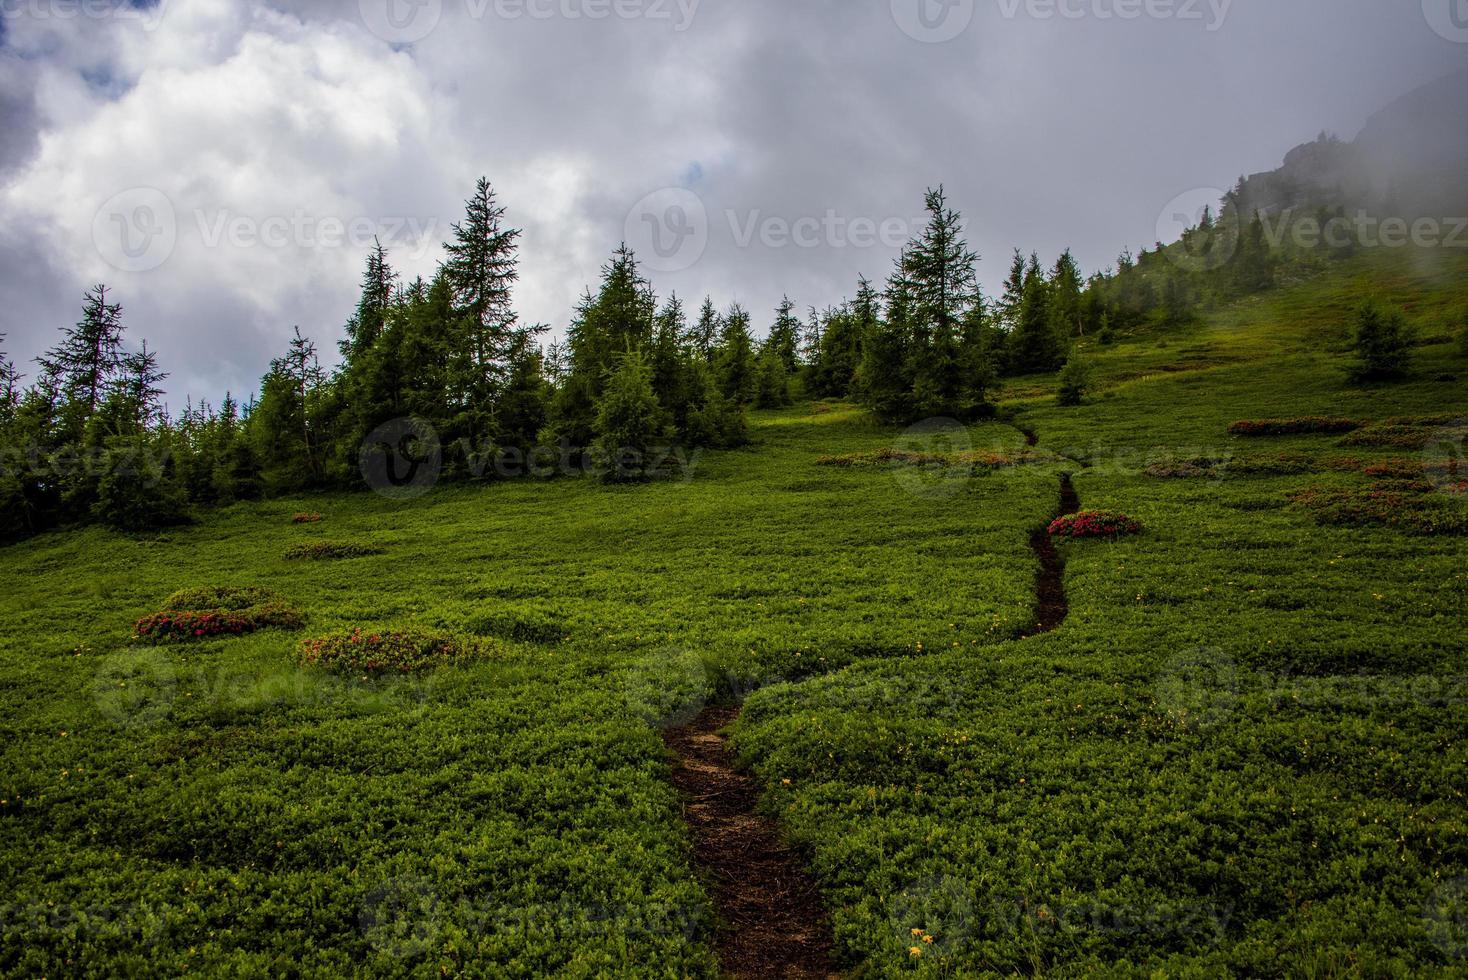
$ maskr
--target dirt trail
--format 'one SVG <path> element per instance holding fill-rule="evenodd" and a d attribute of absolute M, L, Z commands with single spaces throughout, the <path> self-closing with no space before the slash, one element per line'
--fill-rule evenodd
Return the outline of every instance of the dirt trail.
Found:
<path fill-rule="evenodd" d="M 1033 636 L 1049 632 L 1060 626 L 1068 615 L 1068 600 L 1064 584 L 1064 564 L 1049 533 L 1047 525 L 1032 531 L 1030 544 L 1040 563 L 1036 581 L 1035 623 L 1022 636 Z M 1060 506 L 1055 518 L 1075 513 L 1080 509 L 1079 498 L 1074 488 L 1070 474 L 1062 474 L 1060 478 Z"/>
<path fill-rule="evenodd" d="M 691 829 L 696 859 L 719 915 L 713 944 L 725 977 L 742 978 L 832 978 L 840 976 L 830 966 L 831 930 L 814 881 L 799 854 L 783 843 L 777 825 L 757 812 L 759 789 L 754 778 L 735 770 L 733 756 L 721 732 L 739 717 L 737 707 L 708 707 L 687 726 L 665 730 L 664 742 L 677 758 L 671 781 L 682 797 L 685 819 Z"/>
<path fill-rule="evenodd" d="M 775 980 L 783 978 L 831 980 L 840 976 L 831 966 L 832 930 L 814 881 L 799 854 L 783 843 L 777 824 L 758 813 L 759 787 L 753 777 L 739 772 L 722 732 L 739 718 L 739 707 L 708 707 L 687 725 L 663 731 L 664 743 L 677 759 L 670 778 L 683 800 L 684 817 L 692 833 L 696 861 L 709 888 L 718 916 L 713 945 L 725 976 L 739 980 Z M 1062 623 L 1069 612 L 1063 579 L 1064 567 L 1048 531 L 1048 524 L 1032 533 L 1031 546 L 1041 563 L 1036 583 L 1035 625 L 1023 635 L 1032 636 L 1051 631 Z M 1058 517 L 1079 511 L 1079 500 L 1069 474 L 1061 474 Z M 1034 431 L 1023 431 L 1028 445 L 1035 446 L 1038 440 Z"/>

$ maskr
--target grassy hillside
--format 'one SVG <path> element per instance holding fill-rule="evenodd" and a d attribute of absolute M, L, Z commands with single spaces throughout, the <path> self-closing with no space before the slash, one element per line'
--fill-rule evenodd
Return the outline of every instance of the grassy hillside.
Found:
<path fill-rule="evenodd" d="M 1460 438 L 1450 419 L 1467 408 L 1468 361 L 1438 323 L 1468 303 L 1468 260 L 1379 253 L 1225 310 L 1186 330 L 1093 348 L 1098 389 L 1082 408 L 1055 408 L 1053 378 L 1029 379 L 1008 391 L 1017 424 L 979 424 L 958 440 L 881 430 L 852 407 L 822 402 L 755 416 L 752 448 L 702 456 L 690 480 L 613 490 L 582 480 L 453 487 L 405 504 L 362 493 L 236 506 L 170 535 L 131 539 L 96 529 L 45 536 L 2 552 L 7 585 L 0 603 L 0 843 L 6 870 L 0 972 L 8 975 L 231 974 L 237 975 L 710 976 L 707 896 L 694 875 L 657 728 L 716 698 L 750 694 L 736 742 L 768 789 L 767 804 L 813 859 L 846 965 L 866 974 L 1463 975 L 1468 867 L 1464 536 L 1448 532 L 1462 502 L 1430 473 L 1395 473 Z M 369 633 L 410 625 L 493 638 L 486 662 L 412 679 L 367 679 L 296 666 L 299 640 L 357 626 Z M 178 589 L 213 585 L 270 587 L 306 614 L 305 629 L 153 647 L 132 642 L 132 624 Z M 1035 598 L 1029 534 L 1054 512 L 1059 471 L 1072 471 L 1084 507 L 1126 511 L 1147 529 L 1134 539 L 1064 544 L 1072 613 L 1056 633 L 1021 641 Z M 1367 293 L 1402 306 L 1429 329 L 1411 381 L 1366 389 L 1345 385 L 1341 347 L 1351 308 Z M 1227 432 L 1236 419 L 1343 415 L 1371 425 L 1351 434 L 1242 439 Z M 867 461 L 882 448 L 996 453 L 1020 465 L 922 468 Z M 325 539 L 381 552 L 339 561 L 288 561 L 288 548 Z M 1390 522 L 1420 510 L 1448 530 Z M 292 525 L 301 510 L 321 511 L 322 524 Z M 1028 457 L 1020 427 L 1040 437 Z M 1393 478 L 1365 472 L 1390 460 Z"/>

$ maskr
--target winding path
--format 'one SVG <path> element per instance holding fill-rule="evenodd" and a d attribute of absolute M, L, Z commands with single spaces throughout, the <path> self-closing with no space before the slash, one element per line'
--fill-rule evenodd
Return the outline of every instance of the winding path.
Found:
<path fill-rule="evenodd" d="M 723 732 L 740 717 L 737 705 L 706 707 L 690 724 L 663 731 L 664 743 L 676 759 L 670 779 L 683 801 L 683 816 L 691 831 L 696 859 L 718 913 L 713 945 L 724 975 L 739 980 L 775 980 L 779 978 L 831 980 L 841 975 L 831 967 L 833 943 L 830 923 L 817 887 L 800 854 L 783 842 L 778 825 L 758 812 L 759 786 L 752 776 L 739 772 Z M 1025 638 L 1055 630 L 1068 615 L 1063 562 L 1049 534 L 1047 523 L 1033 532 L 1029 542 L 1039 561 L 1034 625 L 1022 634 Z M 1069 473 L 1060 476 L 1059 517 L 1079 511 L 1079 501 Z M 1034 431 L 1022 430 L 1030 447 L 1039 441 Z"/>
<path fill-rule="evenodd" d="M 671 781 L 683 799 L 684 817 L 692 833 L 695 856 L 718 913 L 713 945 L 725 976 L 736 978 L 833 978 L 840 975 L 831 968 L 832 931 L 814 880 L 799 854 L 783 843 L 777 823 L 757 813 L 759 789 L 754 778 L 739 772 L 722 731 L 740 715 L 737 707 L 708 707 L 687 726 L 665 730 L 664 742 L 677 758 Z"/>

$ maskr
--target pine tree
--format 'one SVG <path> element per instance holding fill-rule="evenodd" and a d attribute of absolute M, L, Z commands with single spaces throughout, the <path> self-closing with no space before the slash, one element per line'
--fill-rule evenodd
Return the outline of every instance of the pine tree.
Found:
<path fill-rule="evenodd" d="M 652 340 L 657 303 L 650 285 L 640 274 L 634 253 L 623 243 L 602 270 L 602 281 L 596 296 L 587 291 L 578 305 L 569 330 L 570 370 L 556 397 L 554 427 L 561 436 L 580 448 L 588 447 L 595 432 L 595 410 L 610 372 L 629 350 L 644 351 Z"/>
<path fill-rule="evenodd" d="M 487 178 L 480 177 L 473 196 L 466 203 L 466 220 L 453 224 L 454 241 L 443 246 L 449 255 L 443 267 L 453 291 L 455 313 L 462 319 L 476 376 L 470 386 L 474 398 L 492 397 L 502 381 L 516 343 L 517 316 L 512 307 L 511 289 L 517 280 L 517 244 L 521 231 L 504 226 L 505 208 L 499 205 Z"/>
<path fill-rule="evenodd" d="M 1070 250 L 1065 249 L 1053 268 L 1050 280 L 1051 288 L 1051 304 L 1050 311 L 1056 332 L 1063 338 L 1084 334 L 1084 325 L 1081 318 L 1082 276 Z"/>
<path fill-rule="evenodd" d="M 749 314 L 736 302 L 723 320 L 720 345 L 716 357 L 716 374 L 720 392 L 735 404 L 742 407 L 754 401 L 758 391 L 757 365 L 749 327 L 750 321 Z"/>
<path fill-rule="evenodd" d="M 722 328 L 722 323 L 711 298 L 706 297 L 701 308 L 698 320 L 690 332 L 689 347 L 707 363 L 711 363 L 716 349 Z"/>
<path fill-rule="evenodd" d="M 1064 349 L 1054 328 L 1054 322 L 1050 312 L 1050 288 L 1036 256 L 1032 255 L 1026 267 L 1022 300 L 1017 324 L 1010 336 L 1009 358 L 1011 370 L 1020 374 L 1055 370 L 1064 359 Z"/>
<path fill-rule="evenodd" d="M 688 329 L 681 301 L 673 293 L 656 316 L 654 332 L 650 347 L 650 361 L 653 377 L 653 386 L 660 403 L 668 413 L 675 427 L 681 429 L 686 422 L 689 407 L 688 372 L 683 344 Z"/>
<path fill-rule="evenodd" d="M 595 444 L 604 479 L 610 482 L 625 482 L 645 479 L 653 475 L 648 469 L 649 457 L 663 429 L 663 413 L 653 388 L 651 367 L 643 351 L 631 349 L 618 359 L 616 366 L 610 371 L 597 405 L 596 429 L 598 433 Z"/>
<path fill-rule="evenodd" d="M 912 382 L 909 353 L 914 346 L 911 323 L 913 318 L 913 290 L 905 252 L 900 255 L 886 284 L 886 317 L 871 317 L 867 322 L 862 344 L 863 351 L 855 387 L 857 398 L 883 422 L 908 421 L 912 416 Z"/>
<path fill-rule="evenodd" d="M 162 414 L 161 398 L 163 391 L 159 385 L 170 376 L 159 369 L 156 353 L 148 350 L 146 340 L 142 340 L 139 351 L 124 356 L 121 360 L 121 375 L 119 379 L 119 392 L 133 412 L 133 424 L 137 431 L 147 430 Z"/>
<path fill-rule="evenodd" d="M 1061 406 L 1077 406 L 1081 404 L 1090 382 L 1090 367 L 1078 354 L 1072 354 L 1060 372 L 1057 400 Z"/>
<path fill-rule="evenodd" d="M 979 256 L 969 249 L 963 235 L 961 214 L 948 207 L 942 186 L 926 193 L 925 206 L 929 214 L 929 221 L 922 235 L 908 246 L 905 256 L 907 276 L 912 285 L 914 316 L 923 322 L 925 331 L 932 336 L 954 337 L 960 324 L 979 298 L 976 268 Z"/>
<path fill-rule="evenodd" d="M 343 356 L 348 362 L 375 344 L 385 328 L 388 315 L 394 304 L 397 276 L 388 263 L 386 251 L 379 240 L 374 239 L 374 249 L 369 253 L 361 284 L 361 295 L 357 309 L 346 328 L 346 336 L 339 346 Z"/>
<path fill-rule="evenodd" d="M 760 408 L 776 408 L 791 404 L 790 376 L 786 368 L 781 352 L 774 343 L 766 341 L 757 360 L 756 405 Z"/>
<path fill-rule="evenodd" d="M 768 334 L 767 347 L 777 355 L 787 374 L 794 374 L 799 364 L 799 337 L 802 325 L 793 312 L 795 306 L 786 295 L 777 309 L 775 320 Z"/>
<path fill-rule="evenodd" d="M 1026 269 L 1025 258 L 1017 247 L 1014 252 L 1009 274 L 1005 281 L 1003 293 L 997 307 L 997 318 L 1006 330 L 1011 331 L 1017 328 L 1024 297 L 1025 273 Z"/>
<path fill-rule="evenodd" d="M 14 364 L 3 351 L 0 351 L 0 423 L 6 423 L 12 420 L 19 404 L 21 395 L 20 384 L 22 377 L 17 371 Z M 5 335 L 0 333 L 0 344 L 4 343 Z"/>
<path fill-rule="evenodd" d="M 1358 313 L 1352 343 L 1356 358 L 1347 373 L 1351 381 L 1358 382 L 1393 379 L 1405 375 L 1409 366 L 1414 337 L 1399 312 L 1384 313 L 1373 304 L 1367 303 Z"/>
<path fill-rule="evenodd" d="M 44 373 L 56 380 L 63 400 L 62 421 L 66 441 L 79 441 L 85 425 L 97 412 L 108 395 L 121 363 L 122 311 L 121 305 L 107 302 L 107 287 L 100 284 L 85 292 L 83 317 L 74 327 L 66 329 L 62 342 L 38 359 Z"/>
<path fill-rule="evenodd" d="M 534 451 L 539 433 L 546 423 L 550 406 L 551 391 L 543 371 L 543 355 L 539 348 L 526 337 L 521 339 L 510 357 L 508 378 L 498 404 L 499 441 L 502 446 L 512 447 L 524 453 Z"/>

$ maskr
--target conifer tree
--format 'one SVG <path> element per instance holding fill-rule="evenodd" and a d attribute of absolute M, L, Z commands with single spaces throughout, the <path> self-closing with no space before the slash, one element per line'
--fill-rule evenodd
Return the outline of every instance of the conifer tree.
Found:
<path fill-rule="evenodd" d="M 721 393 L 735 404 L 742 407 L 754 401 L 758 392 L 757 364 L 749 327 L 750 319 L 744 308 L 735 302 L 724 319 L 720 344 L 716 358 L 718 386 Z"/>
<path fill-rule="evenodd" d="M 781 352 L 774 343 L 766 341 L 757 360 L 756 405 L 760 408 L 774 408 L 791 404 L 790 376 L 786 369 Z"/>
<path fill-rule="evenodd" d="M 148 349 L 146 340 L 142 340 L 139 351 L 126 355 L 121 359 L 119 385 L 120 393 L 133 413 L 132 424 L 137 431 L 143 431 L 159 420 L 162 412 L 161 399 L 163 391 L 160 385 L 169 375 L 159 369 L 156 353 Z"/>
<path fill-rule="evenodd" d="M 499 205 L 489 181 L 481 176 L 472 197 L 466 203 L 465 221 L 453 224 L 454 240 L 444 245 L 448 257 L 443 269 L 452 288 L 456 315 L 461 318 L 475 373 L 470 386 L 474 398 L 491 397 L 504 377 L 516 342 L 517 316 L 512 307 L 511 290 L 518 278 L 517 251 L 521 231 L 504 226 L 505 207 Z"/>
<path fill-rule="evenodd" d="M 997 305 L 996 315 L 1002 326 L 1009 331 L 1016 329 L 1023 303 L 1026 263 L 1022 253 L 1017 247 L 1014 252 L 1010 270 L 1005 282 L 1002 295 Z"/>
<path fill-rule="evenodd" d="M 554 426 L 560 435 L 579 448 L 589 447 L 596 430 L 596 407 L 610 373 L 628 351 L 645 351 L 653 336 L 656 301 L 650 285 L 640 274 L 634 253 L 623 243 L 603 268 L 601 285 L 594 297 L 588 289 L 581 299 L 568 332 L 570 370 L 556 397 Z"/>
<path fill-rule="evenodd" d="M 1084 325 L 1081 318 L 1082 277 L 1070 250 L 1065 249 L 1053 267 L 1050 279 L 1051 288 L 1050 311 L 1055 330 L 1060 337 L 1065 338 L 1084 334 Z"/>
<path fill-rule="evenodd" d="M 343 356 L 348 362 L 375 344 L 385 328 L 388 315 L 394 304 L 397 275 L 389 265 L 386 251 L 379 240 L 374 239 L 374 246 L 368 255 L 361 285 L 361 294 L 358 306 L 346 329 L 346 336 L 339 345 Z"/>
<path fill-rule="evenodd" d="M 720 318 L 711 298 L 706 297 L 700 310 L 699 316 L 690 333 L 689 347 L 707 363 L 711 363 L 719 341 L 722 325 Z"/>
<path fill-rule="evenodd" d="M 655 317 L 654 335 L 650 347 L 650 364 L 652 369 L 654 390 L 660 403 L 670 416 L 672 425 L 680 430 L 686 422 L 689 403 L 688 369 L 683 342 L 688 330 L 681 301 L 674 292 Z"/>
<path fill-rule="evenodd" d="M 768 334 L 767 346 L 779 358 L 787 374 L 794 374 L 799 364 L 799 337 L 802 325 L 794 313 L 794 305 L 787 295 L 776 310 L 775 320 Z"/>
<path fill-rule="evenodd" d="M 1036 257 L 1033 253 L 1026 267 L 1022 299 L 1018 321 L 1010 337 L 1010 368 L 1018 374 L 1053 370 L 1059 367 L 1064 358 L 1064 349 L 1054 328 L 1054 322 L 1050 312 L 1050 287 Z"/>
<path fill-rule="evenodd" d="M 0 351 L 0 423 L 6 423 L 12 420 L 21 398 L 20 383 L 22 377 L 17 371 L 14 364 L 3 351 Z M 0 333 L 0 343 L 4 343 L 5 335 Z"/>
<path fill-rule="evenodd" d="M 604 479 L 613 482 L 628 482 L 647 478 L 653 474 L 648 471 L 649 457 L 663 430 L 663 413 L 652 385 L 652 369 L 646 356 L 641 350 L 630 349 L 620 357 L 608 376 L 597 405 L 596 429 L 598 433 L 595 444 Z"/>
<path fill-rule="evenodd" d="M 85 293 L 82 319 L 73 327 L 66 330 L 62 342 L 38 359 L 44 373 L 56 381 L 62 400 L 62 423 L 65 441 L 79 441 L 87 421 L 98 411 L 109 392 L 121 362 L 122 306 L 107 301 L 107 286 L 99 284 Z"/>

